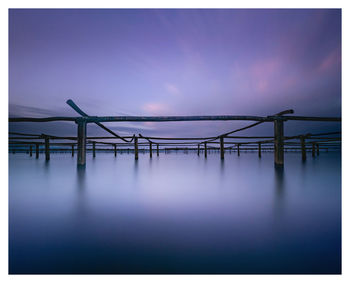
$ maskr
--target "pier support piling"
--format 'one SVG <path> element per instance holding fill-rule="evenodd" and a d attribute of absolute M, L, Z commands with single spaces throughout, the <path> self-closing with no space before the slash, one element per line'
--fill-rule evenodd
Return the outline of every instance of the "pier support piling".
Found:
<path fill-rule="evenodd" d="M 156 148 L 157 152 L 157 156 L 159 156 L 159 145 L 158 143 Z"/>
<path fill-rule="evenodd" d="M 39 157 L 39 143 L 34 144 L 36 145 L 36 159 L 40 158 Z"/>
<path fill-rule="evenodd" d="M 205 142 L 204 145 L 204 155 L 206 159 L 207 157 L 207 142 Z"/>
<path fill-rule="evenodd" d="M 50 160 L 50 148 L 49 137 L 47 136 L 45 136 L 45 160 L 48 161 Z"/>
<path fill-rule="evenodd" d="M 259 142 L 258 145 L 258 157 L 261 158 L 261 142 Z"/>
<path fill-rule="evenodd" d="M 319 144 L 316 144 L 317 150 L 317 156 L 319 156 Z"/>
<path fill-rule="evenodd" d="M 315 157 L 315 143 L 312 143 L 312 157 Z"/>
<path fill-rule="evenodd" d="M 32 145 L 30 145 L 29 152 L 30 157 L 32 157 Z"/>
<path fill-rule="evenodd" d="M 117 154 L 117 148 L 116 144 L 112 145 L 114 146 L 114 155 L 116 158 Z"/>
<path fill-rule="evenodd" d="M 240 155 L 240 144 L 237 144 L 237 153 L 239 157 Z"/>
<path fill-rule="evenodd" d="M 306 161 L 307 157 L 306 155 L 305 140 L 305 136 L 301 135 L 303 136 L 300 136 L 301 149 L 302 157 L 302 161 Z"/>
<path fill-rule="evenodd" d="M 134 140 L 134 148 L 135 160 L 138 160 L 138 137 L 135 137 Z"/>
<path fill-rule="evenodd" d="M 74 157 L 74 145 L 75 144 L 71 145 L 72 157 Z"/>
<path fill-rule="evenodd" d="M 284 165 L 284 129 L 283 120 L 277 119 L 275 120 L 274 121 L 274 158 L 275 166 L 278 167 L 283 167 Z"/>
<path fill-rule="evenodd" d="M 222 136 L 220 136 L 220 158 L 223 159 L 224 159 L 224 137 Z"/>
<path fill-rule="evenodd" d="M 200 153 L 200 144 L 198 144 L 197 149 L 197 154 L 199 157 Z"/>
<path fill-rule="evenodd" d="M 78 152 L 77 165 L 80 166 L 85 166 L 86 164 L 86 121 L 84 120 L 79 120 L 78 122 L 77 120 L 78 128 L 78 144 L 77 149 L 78 147 Z"/>
<path fill-rule="evenodd" d="M 152 158 L 152 142 L 149 142 L 149 148 L 150 158 Z"/>
<path fill-rule="evenodd" d="M 93 147 L 93 158 L 97 157 L 96 156 L 96 142 L 94 142 L 92 143 Z"/>

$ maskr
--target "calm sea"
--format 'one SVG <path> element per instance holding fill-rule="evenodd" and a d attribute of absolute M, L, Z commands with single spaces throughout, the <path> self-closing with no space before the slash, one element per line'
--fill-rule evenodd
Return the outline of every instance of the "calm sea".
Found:
<path fill-rule="evenodd" d="M 223 162 L 217 153 L 209 154 L 206 160 L 203 155 L 198 157 L 195 152 L 187 154 L 181 153 L 161 154 L 150 159 L 147 153 L 141 155 L 136 163 L 132 154 L 120 154 L 115 158 L 113 153 L 98 153 L 94 160 L 89 153 L 85 170 L 77 170 L 76 159 L 67 154 L 52 154 L 50 162 L 45 162 L 42 154 L 38 160 L 25 154 L 9 154 L 9 273 L 24 273 L 184 273 L 341 273 L 341 154 L 336 152 L 322 153 L 316 159 L 308 155 L 308 162 L 302 163 L 300 153 L 285 153 L 285 170 L 274 170 L 273 153 L 264 153 L 260 160 L 256 153 L 226 154 Z"/>

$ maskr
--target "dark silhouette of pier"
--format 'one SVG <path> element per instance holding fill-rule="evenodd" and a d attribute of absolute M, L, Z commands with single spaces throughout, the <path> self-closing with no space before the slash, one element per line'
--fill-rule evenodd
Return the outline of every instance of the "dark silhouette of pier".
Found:
<path fill-rule="evenodd" d="M 115 158 L 118 152 L 133 152 L 137 161 L 140 149 L 138 147 L 146 147 L 151 159 L 154 149 L 158 157 L 161 150 L 166 153 L 179 150 L 196 150 L 198 156 L 203 152 L 206 159 L 209 151 L 220 151 L 220 159 L 224 159 L 226 151 L 235 151 L 239 157 L 241 151 L 257 151 L 260 159 L 263 151 L 274 151 L 274 163 L 276 167 L 284 167 L 284 151 L 300 151 L 303 162 L 307 159 L 306 151 L 312 151 L 312 157 L 318 156 L 321 150 L 328 151 L 328 149 L 339 149 L 341 145 L 341 132 L 313 133 L 305 133 L 293 136 L 284 136 L 284 123 L 291 120 L 327 122 L 342 122 L 340 117 L 319 117 L 293 116 L 294 110 L 286 110 L 270 116 L 247 116 L 227 115 L 205 116 L 90 116 L 78 107 L 71 99 L 66 102 L 81 116 L 77 117 L 57 117 L 37 118 L 25 117 L 9 118 L 9 122 L 36 122 L 69 121 L 77 123 L 77 136 L 57 136 L 42 134 L 32 134 L 9 132 L 9 150 L 13 152 L 25 150 L 31 157 L 35 146 L 35 155 L 38 159 L 40 152 L 44 152 L 46 161 L 50 160 L 50 153 L 70 150 L 73 157 L 77 149 L 77 166 L 86 166 L 86 151 L 91 150 L 94 158 L 97 151 L 113 151 Z M 212 137 L 152 137 L 140 135 L 124 136 L 119 135 L 102 124 L 104 122 L 143 122 L 210 121 L 230 121 L 228 120 L 253 121 L 251 125 L 240 128 Z M 273 123 L 274 136 L 232 136 L 232 134 L 257 126 L 263 123 Z M 87 127 L 88 123 L 94 123 L 113 136 L 87 136 Z M 67 140 L 70 142 L 58 142 L 61 140 Z M 239 141 L 243 139 L 253 141 Z M 114 140 L 109 142 L 100 140 Z"/>

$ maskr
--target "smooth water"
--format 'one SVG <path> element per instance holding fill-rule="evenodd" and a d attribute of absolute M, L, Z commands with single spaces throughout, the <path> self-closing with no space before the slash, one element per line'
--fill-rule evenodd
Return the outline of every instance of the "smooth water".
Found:
<path fill-rule="evenodd" d="M 322 153 L 316 159 L 309 156 L 307 162 L 302 163 L 300 153 L 285 153 L 285 170 L 276 172 L 273 165 L 273 153 L 265 153 L 260 160 L 256 153 L 226 154 L 223 162 L 217 154 L 209 154 L 206 160 L 203 155 L 177 153 L 154 155 L 152 160 L 147 154 L 141 154 L 137 163 L 132 154 L 120 154 L 115 158 L 113 153 L 98 153 L 95 159 L 88 155 L 86 170 L 77 170 L 76 159 L 67 154 L 52 154 L 50 162 L 45 162 L 43 156 L 38 160 L 25 154 L 10 154 L 9 163 L 9 273 L 18 273 L 341 273 L 341 154 L 332 152 Z"/>

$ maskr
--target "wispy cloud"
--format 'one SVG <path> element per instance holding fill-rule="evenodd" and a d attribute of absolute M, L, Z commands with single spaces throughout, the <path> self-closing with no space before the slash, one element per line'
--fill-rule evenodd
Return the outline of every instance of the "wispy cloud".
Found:
<path fill-rule="evenodd" d="M 167 92 L 174 95 L 180 95 L 181 93 L 178 87 L 174 84 L 169 83 L 165 83 L 165 85 L 164 85 Z"/>

